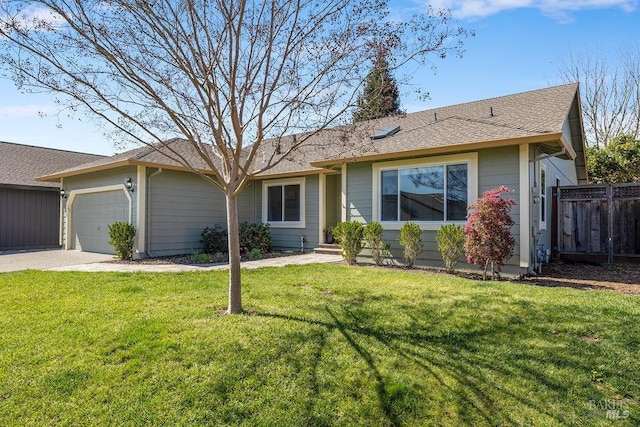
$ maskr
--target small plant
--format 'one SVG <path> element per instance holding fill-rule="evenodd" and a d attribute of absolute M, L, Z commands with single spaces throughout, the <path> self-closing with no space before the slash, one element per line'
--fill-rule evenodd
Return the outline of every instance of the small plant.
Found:
<path fill-rule="evenodd" d="M 271 252 L 272 248 L 271 238 L 269 224 L 253 223 L 243 222 L 239 227 L 239 231 L 240 249 L 242 253 L 247 253 L 254 249 L 258 249 L 262 254 Z"/>
<path fill-rule="evenodd" d="M 107 226 L 110 240 L 107 242 L 112 246 L 113 246 L 117 257 L 122 260 L 131 260 L 133 257 L 133 249 L 136 232 L 135 228 L 130 222 L 115 222 Z"/>
<path fill-rule="evenodd" d="M 209 254 L 207 253 L 193 253 L 191 256 L 191 261 L 198 264 L 203 264 L 211 262 L 211 258 Z"/>
<path fill-rule="evenodd" d="M 332 232 L 335 239 L 342 249 L 342 255 L 348 265 L 355 265 L 358 254 L 362 251 L 362 243 L 364 226 L 360 222 L 353 220 L 352 221 L 340 222 L 333 228 Z"/>
<path fill-rule="evenodd" d="M 262 258 L 262 254 L 260 250 L 257 248 L 252 248 L 247 254 L 248 259 L 252 261 L 255 260 L 261 259 Z"/>
<path fill-rule="evenodd" d="M 464 247 L 465 237 L 464 230 L 461 226 L 454 224 L 445 224 L 437 232 L 436 240 L 438 249 L 443 259 L 446 272 L 451 273 L 455 271 L 455 268 L 459 259 L 464 253 Z"/>
<path fill-rule="evenodd" d="M 422 251 L 423 247 L 422 236 L 422 232 L 419 226 L 414 223 L 408 222 L 403 225 L 400 231 L 400 235 L 397 241 L 404 247 L 403 256 L 406 267 L 412 268 L 418 256 Z"/>
<path fill-rule="evenodd" d="M 209 254 L 213 254 L 217 252 L 225 252 L 228 250 L 227 243 L 227 233 L 221 226 L 216 224 L 211 227 L 207 227 L 203 230 L 201 234 L 202 238 L 201 242 L 203 245 L 203 252 Z"/>
<path fill-rule="evenodd" d="M 385 243 L 383 239 L 383 227 L 379 222 L 373 221 L 365 225 L 363 232 L 364 239 L 367 246 L 371 251 L 372 258 L 375 264 L 379 266 L 383 264 L 385 258 L 389 251 L 389 244 Z"/>
<path fill-rule="evenodd" d="M 489 264 L 491 267 L 493 280 L 499 273 L 506 260 L 512 256 L 515 245 L 515 240 L 511 234 L 510 228 L 515 224 L 509 213 L 511 206 L 515 205 L 515 200 L 502 198 L 501 193 L 512 192 L 507 187 L 501 186 L 484 192 L 482 197 L 473 205 L 469 207 L 468 221 L 464 229 L 466 236 L 464 247 L 469 262 L 483 267 L 483 280 L 486 280 Z"/>
<path fill-rule="evenodd" d="M 213 254 L 212 259 L 213 262 L 224 262 L 228 261 L 228 254 L 225 252 L 215 252 L 217 253 Z"/>

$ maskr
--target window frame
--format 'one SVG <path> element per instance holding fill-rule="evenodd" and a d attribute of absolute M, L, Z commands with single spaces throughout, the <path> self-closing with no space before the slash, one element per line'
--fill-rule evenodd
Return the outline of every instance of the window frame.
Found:
<path fill-rule="evenodd" d="M 382 221 L 381 188 L 382 171 L 418 168 L 422 167 L 441 166 L 463 164 L 467 164 L 467 200 L 468 206 L 476 202 L 478 195 L 478 152 L 467 153 L 405 160 L 400 160 L 375 163 L 372 166 L 372 220 L 379 222 L 388 230 L 399 230 L 407 221 L 403 221 L 399 219 L 395 221 Z M 443 224 L 455 224 L 462 225 L 466 224 L 466 219 L 455 221 L 410 221 L 419 225 L 422 230 L 438 230 Z"/>
<path fill-rule="evenodd" d="M 265 224 L 269 224 L 271 228 L 305 228 L 305 178 L 288 178 L 286 179 L 279 179 L 263 181 L 262 184 L 262 222 Z M 273 187 L 282 187 L 284 192 L 284 187 L 290 185 L 299 185 L 300 189 L 300 199 L 299 201 L 300 221 L 269 221 L 268 218 L 268 197 L 269 189 Z M 282 212 L 284 218 L 284 205 Z M 283 206 L 284 204 L 284 197 L 283 199 Z"/>
<path fill-rule="evenodd" d="M 539 218 L 539 230 L 547 230 L 547 213 L 548 209 L 547 202 L 548 204 L 547 195 L 547 176 L 546 165 L 540 161 L 539 178 L 539 212 L 538 210 Z M 543 181 L 543 173 L 545 177 Z"/>

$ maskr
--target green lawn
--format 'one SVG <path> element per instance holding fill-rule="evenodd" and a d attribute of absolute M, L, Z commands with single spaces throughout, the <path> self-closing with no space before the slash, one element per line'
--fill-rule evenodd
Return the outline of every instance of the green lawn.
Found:
<path fill-rule="evenodd" d="M 226 272 L 162 274 L 20 272 L 0 274 L 0 425 L 314 425 L 638 425 L 640 421 L 640 298 L 612 293 L 536 287 L 502 282 L 476 282 L 456 277 L 358 267 L 318 265 L 244 271 L 243 297 L 247 316 L 221 315 L 226 303 Z"/>

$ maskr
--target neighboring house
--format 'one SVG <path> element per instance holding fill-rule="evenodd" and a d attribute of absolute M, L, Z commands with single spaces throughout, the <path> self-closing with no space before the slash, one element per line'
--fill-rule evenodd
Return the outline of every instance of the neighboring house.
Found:
<path fill-rule="evenodd" d="M 60 235 L 60 192 L 58 182 L 37 182 L 36 177 L 95 160 L 103 156 L 4 142 L 0 142 L 0 250 L 15 250 L 60 247 Z"/>
<path fill-rule="evenodd" d="M 509 187 L 517 204 L 511 211 L 516 223 L 512 230 L 517 242 L 514 256 L 507 265 L 514 272 L 535 267 L 537 245 L 550 246 L 551 215 L 550 188 L 559 185 L 575 185 L 587 182 L 584 138 L 577 83 L 561 86 L 381 119 L 324 131 L 313 136 L 290 157 L 252 179 L 239 198 L 240 221 L 270 223 L 274 247 L 283 250 L 311 250 L 325 240 L 324 230 L 343 220 L 380 221 L 385 229 L 385 237 L 395 257 L 401 256 L 396 240 L 400 227 L 407 221 L 417 222 L 424 231 L 425 250 L 421 256 L 421 264 L 438 264 L 442 262 L 435 243 L 436 230 L 444 223 L 464 224 L 468 207 L 486 190 L 502 185 Z M 46 181 L 60 181 L 68 194 L 63 222 L 64 248 L 104 252 L 113 251 L 106 243 L 106 225 L 117 220 L 130 220 L 138 229 L 136 250 L 140 257 L 193 252 L 200 248 L 200 232 L 206 226 L 225 223 L 225 204 L 223 195 L 204 180 L 152 148 L 146 147 L 42 177 Z M 206 172 L 207 168 L 198 161 L 186 140 L 170 141 L 171 148 L 195 160 L 195 167 Z M 281 144 L 284 152 L 296 135 L 271 142 Z M 264 167 L 266 152 L 255 168 Z M 124 183 L 131 182 L 132 192 Z"/>

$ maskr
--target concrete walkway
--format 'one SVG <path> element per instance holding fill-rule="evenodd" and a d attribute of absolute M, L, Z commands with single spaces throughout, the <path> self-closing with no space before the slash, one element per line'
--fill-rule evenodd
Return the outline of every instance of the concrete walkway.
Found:
<path fill-rule="evenodd" d="M 79 265 L 90 265 L 93 263 L 99 263 L 113 259 L 113 255 L 100 254 L 70 250 L 51 249 L 51 250 L 11 251 L 0 251 L 0 272 L 7 272 L 31 269 L 45 270 L 55 268 Z"/>
<path fill-rule="evenodd" d="M 47 270 L 54 271 L 73 271 L 96 272 L 171 272 L 223 270 L 228 268 L 228 264 L 209 265 L 211 264 L 193 265 L 171 264 L 125 264 L 99 262 L 95 263 L 91 263 L 50 268 Z M 241 267 L 247 269 L 253 269 L 265 267 L 280 267 L 288 265 L 299 265 L 317 263 L 338 263 L 344 261 L 341 255 L 328 255 L 322 254 L 309 253 L 305 254 L 295 255 L 242 262 Z"/>

